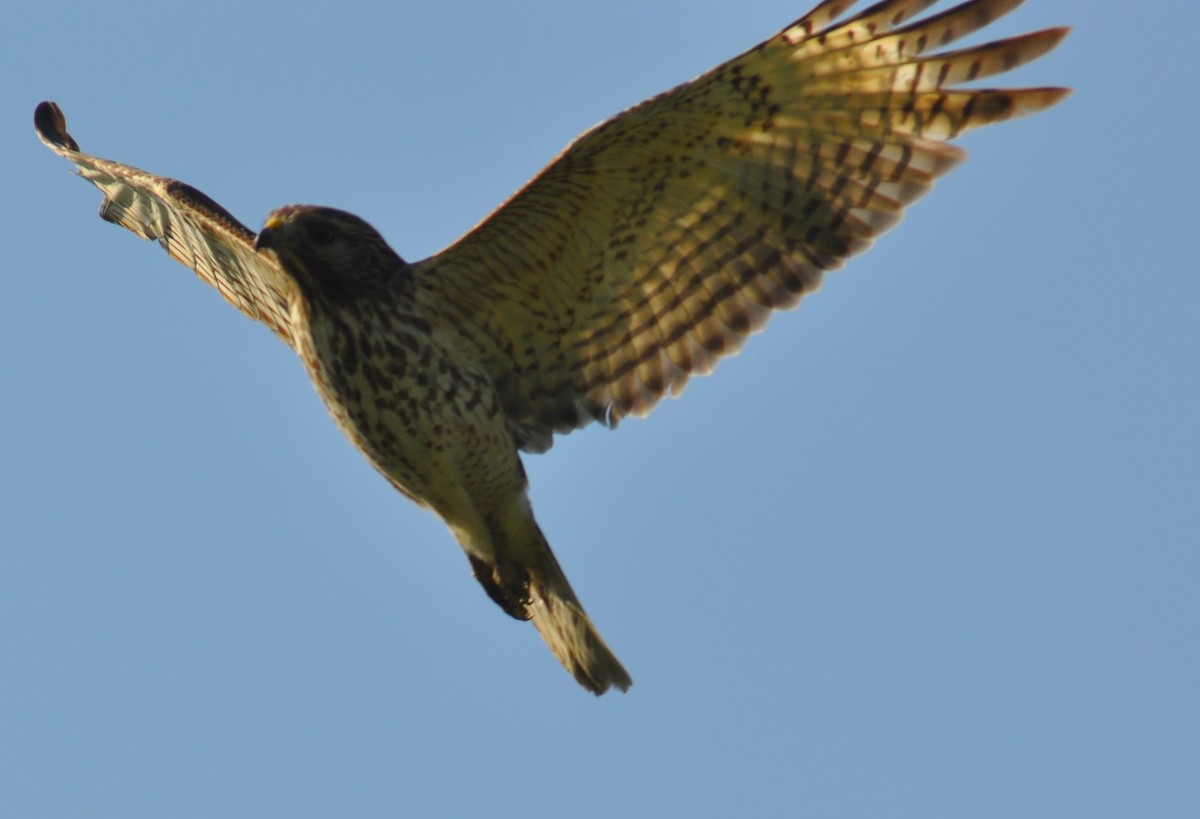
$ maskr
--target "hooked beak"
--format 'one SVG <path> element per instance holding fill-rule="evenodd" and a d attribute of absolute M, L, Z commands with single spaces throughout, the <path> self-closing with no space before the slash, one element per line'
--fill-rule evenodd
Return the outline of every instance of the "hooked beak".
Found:
<path fill-rule="evenodd" d="M 277 234 L 279 229 L 283 224 L 283 220 L 276 216 L 270 216 L 256 237 L 254 243 L 254 249 L 259 252 L 265 249 L 274 249 L 276 246 Z"/>

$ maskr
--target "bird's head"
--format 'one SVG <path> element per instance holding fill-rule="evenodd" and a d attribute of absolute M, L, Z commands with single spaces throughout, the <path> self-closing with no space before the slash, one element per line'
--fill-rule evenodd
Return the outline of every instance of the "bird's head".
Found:
<path fill-rule="evenodd" d="M 336 209 L 303 205 L 291 205 L 271 211 L 255 241 L 255 250 L 274 252 L 285 272 L 297 281 L 304 291 L 327 299 L 340 300 L 373 292 L 390 285 L 408 268 L 403 259 L 393 251 L 375 229 L 359 217 Z"/>

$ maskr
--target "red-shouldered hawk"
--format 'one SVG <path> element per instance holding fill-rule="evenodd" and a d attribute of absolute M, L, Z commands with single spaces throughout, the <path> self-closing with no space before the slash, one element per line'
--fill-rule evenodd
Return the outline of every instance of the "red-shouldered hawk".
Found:
<path fill-rule="evenodd" d="M 55 103 L 39 104 L 34 121 L 42 140 L 105 194 L 100 216 L 159 243 L 250 317 L 263 322 L 298 353 L 337 425 L 396 488 L 447 521 L 488 595 L 513 617 L 530 620 L 575 679 L 596 694 L 632 681 L 590 622 L 533 518 L 518 450 L 543 451 L 553 436 L 596 420 L 613 427 L 625 415 L 646 415 L 666 393 L 678 394 L 692 373 L 706 373 L 764 324 L 773 309 L 791 307 L 848 257 L 863 250 L 963 155 L 945 142 L 974 127 L 1049 107 L 1068 93 L 1060 88 L 993 90 L 959 87 L 1033 60 L 1058 44 L 1067 30 L 1052 29 L 955 51 L 936 51 L 1019 5 L 1019 0 L 972 0 L 910 23 L 935 0 L 886 0 L 840 22 L 853 0 L 827 0 L 781 33 L 692 81 L 625 111 L 584 133 L 534 179 L 459 241 L 429 259 L 407 264 L 363 219 L 332 209 L 295 205 L 273 211 L 257 236 L 207 196 L 183 183 L 79 152 Z"/>

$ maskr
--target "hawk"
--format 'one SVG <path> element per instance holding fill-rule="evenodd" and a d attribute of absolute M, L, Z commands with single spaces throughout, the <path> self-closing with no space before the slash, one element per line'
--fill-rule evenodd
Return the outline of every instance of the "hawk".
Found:
<path fill-rule="evenodd" d="M 485 591 L 509 616 L 531 621 L 558 659 L 588 691 L 626 690 L 632 681 L 584 611 L 533 517 L 519 451 L 542 452 L 561 434 L 595 421 L 614 428 L 624 416 L 645 416 L 665 394 L 678 395 L 691 375 L 708 373 L 779 309 L 788 308 L 899 220 L 903 210 L 964 156 L 947 142 L 968 129 L 1046 108 L 1066 96 L 1062 88 L 986 89 L 961 85 L 1006 71 L 1051 51 L 1068 32 L 1061 27 L 957 50 L 943 48 L 1019 5 L 1021 0 L 973 0 L 918 18 L 936 0 L 885 0 L 846 18 L 854 0 L 826 0 L 777 35 L 699 77 L 625 111 L 583 133 L 529 183 L 458 241 L 430 258 L 407 263 L 362 218 L 330 208 L 291 205 L 271 212 L 257 235 L 205 194 L 186 184 L 81 152 L 58 105 L 43 101 L 34 112 L 39 138 L 104 193 L 100 216 L 160 244 L 248 316 L 264 324 L 297 353 L 338 427 L 394 487 L 447 522 Z"/>

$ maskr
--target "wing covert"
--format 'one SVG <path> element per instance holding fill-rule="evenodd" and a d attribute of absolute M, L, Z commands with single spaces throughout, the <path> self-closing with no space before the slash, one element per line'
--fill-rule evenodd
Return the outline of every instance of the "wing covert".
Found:
<path fill-rule="evenodd" d="M 835 22 L 852 2 L 827 0 L 780 34 L 688 83 L 640 104 L 584 133 L 528 184 L 454 245 L 413 266 L 423 310 L 478 355 L 490 372 L 525 449 L 547 448 L 552 436 L 596 420 L 614 426 L 624 415 L 646 415 L 665 394 L 678 394 L 691 374 L 705 374 L 765 324 L 772 310 L 790 307 L 820 285 L 822 275 L 866 248 L 964 154 L 946 142 L 968 129 L 1050 106 L 1068 93 L 1063 89 L 958 89 L 951 86 L 1003 72 L 1042 55 L 1064 38 L 1067 29 L 1054 29 L 925 57 L 1018 5 L 1020 0 L 972 0 L 907 25 L 903 24 L 935 0 L 882 0 L 851 19 Z"/>

